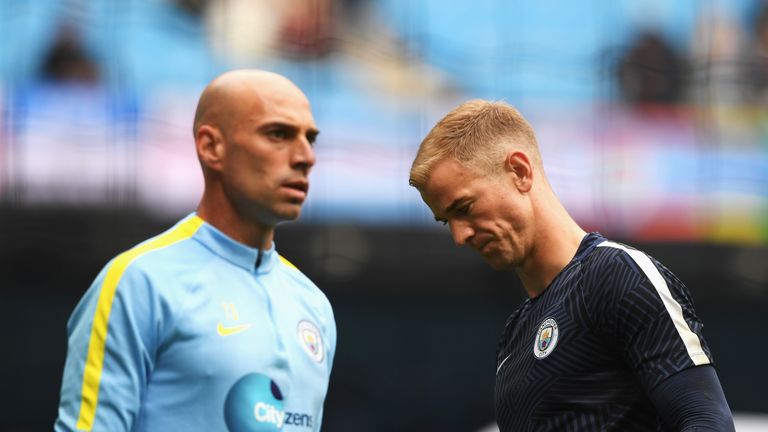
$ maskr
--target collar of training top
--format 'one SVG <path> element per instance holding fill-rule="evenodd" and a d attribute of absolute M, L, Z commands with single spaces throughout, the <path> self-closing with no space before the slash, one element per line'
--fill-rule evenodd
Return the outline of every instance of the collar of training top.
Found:
<path fill-rule="evenodd" d="M 259 274 L 269 272 L 274 267 L 278 260 L 278 256 L 274 241 L 268 250 L 263 250 L 261 258 L 259 260 L 259 249 L 250 247 L 231 238 L 213 226 L 204 221 L 194 238 L 203 244 L 218 255 L 238 266 L 250 271 L 254 271 Z M 185 218 L 196 218 L 200 219 L 194 212 Z"/>

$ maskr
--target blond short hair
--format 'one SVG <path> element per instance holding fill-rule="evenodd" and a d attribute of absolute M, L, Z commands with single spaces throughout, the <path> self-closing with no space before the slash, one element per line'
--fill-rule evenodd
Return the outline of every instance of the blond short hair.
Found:
<path fill-rule="evenodd" d="M 518 147 L 527 152 L 533 164 L 541 168 L 542 162 L 533 128 L 517 109 L 504 102 L 493 102 L 478 99 L 465 102 L 451 111 L 436 124 L 421 143 L 411 168 L 409 184 L 422 190 L 436 164 L 446 158 L 451 157 L 465 166 L 476 169 L 485 174 L 493 175 L 499 172 L 503 166 L 502 162 L 508 150 L 513 147 Z"/>

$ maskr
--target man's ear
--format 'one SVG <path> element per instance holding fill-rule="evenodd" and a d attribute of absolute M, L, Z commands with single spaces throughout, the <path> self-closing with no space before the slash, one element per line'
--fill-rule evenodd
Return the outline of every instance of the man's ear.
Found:
<path fill-rule="evenodd" d="M 198 130 L 195 137 L 196 150 L 200 161 L 203 166 L 214 171 L 220 171 L 223 167 L 223 160 L 225 152 L 224 139 L 219 129 L 209 125 L 201 125 Z"/>
<path fill-rule="evenodd" d="M 533 180 L 533 167 L 529 158 L 524 152 L 516 150 L 514 151 L 510 151 L 505 159 L 505 171 L 509 173 L 512 177 L 512 181 L 516 188 L 522 193 L 527 193 L 532 188 Z"/>

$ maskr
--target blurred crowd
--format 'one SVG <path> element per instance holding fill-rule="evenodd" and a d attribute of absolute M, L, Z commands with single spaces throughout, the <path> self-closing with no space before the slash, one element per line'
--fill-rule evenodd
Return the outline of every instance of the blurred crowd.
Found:
<path fill-rule="evenodd" d="M 587 225 L 598 221 L 630 237 L 646 234 L 701 239 L 701 231 L 720 232 L 715 238 L 768 239 L 764 211 L 768 202 L 768 0 L 603 3 L 599 0 L 582 0 L 552 8 L 544 4 L 517 5 L 487 0 L 449 4 L 436 0 L 142 0 L 127 2 L 103 0 L 0 0 L 0 37 L 7 41 L 0 52 L 0 201 L 25 202 L 128 203 L 177 212 L 189 206 L 200 185 L 190 145 L 189 125 L 196 96 L 209 79 L 227 69 L 246 67 L 269 69 L 286 75 L 308 92 L 321 130 L 316 186 L 308 208 L 308 219 L 354 215 L 355 219 L 412 223 L 429 221 L 405 181 L 408 162 L 428 126 L 453 106 L 468 98 L 505 99 L 528 114 L 539 132 L 548 169 L 567 206 Z M 642 197 L 648 204 L 639 209 L 636 197 Z M 631 161 L 645 159 L 642 171 Z M 574 170 L 575 160 L 590 170 Z"/>
<path fill-rule="evenodd" d="M 370 71 L 390 74 L 389 82 L 424 79 L 422 85 L 445 92 L 466 89 L 473 77 L 449 73 L 446 86 L 444 75 L 429 73 L 431 54 L 423 51 L 433 49 L 436 44 L 419 40 L 420 31 L 397 31 L 401 25 L 386 22 L 377 3 L 367 0 L 145 0 L 122 6 L 103 1 L 88 2 L 75 0 L 54 3 L 38 0 L 23 6 L 5 0 L 0 7 L 0 17 L 6 24 L 6 37 L 13 31 L 17 45 L 1 53 L 0 85 L 8 92 L 34 81 L 117 85 L 141 92 L 175 84 L 197 84 L 227 68 L 269 65 L 285 60 L 293 62 L 344 62 L 344 66 L 364 68 L 367 61 L 376 63 Z M 642 23 L 627 31 L 624 38 L 600 40 L 600 49 L 607 53 L 608 63 L 595 61 L 596 74 L 616 85 L 621 100 L 633 104 L 733 104 L 760 105 L 768 96 L 768 3 L 761 0 L 740 8 L 724 8 L 717 2 L 705 2 L 696 13 L 696 22 L 689 40 L 675 39 L 657 25 Z M 415 14 L 402 13 L 401 20 L 428 19 L 428 11 Z M 518 65 L 530 60 L 520 59 L 511 51 L 504 65 Z M 406 90 L 400 96 L 407 97 L 415 86 L 402 83 L 390 86 Z M 402 68 L 415 68 L 415 73 L 402 73 Z M 418 27 L 419 23 L 408 23 L 409 27 Z M 395 8 L 404 4 L 391 1 Z M 448 52 L 443 57 L 455 60 Z"/>
<path fill-rule="evenodd" d="M 660 33 L 652 30 L 640 31 L 623 54 L 617 66 L 617 78 L 623 99 L 632 104 L 679 104 L 683 103 L 735 105 L 741 104 L 755 106 L 768 103 L 768 3 L 760 2 L 755 4 L 749 21 L 739 20 L 731 11 L 720 8 L 707 8 L 700 15 L 688 47 L 680 47 Z"/>

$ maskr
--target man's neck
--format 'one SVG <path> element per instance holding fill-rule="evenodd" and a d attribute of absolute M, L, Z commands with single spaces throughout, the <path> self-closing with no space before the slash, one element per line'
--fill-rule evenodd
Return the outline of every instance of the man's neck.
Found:
<path fill-rule="evenodd" d="M 531 250 L 524 262 L 516 270 L 529 297 L 534 298 L 544 292 L 557 275 L 568 265 L 575 255 L 586 233 L 570 216 L 552 193 L 545 209 L 537 214 L 537 230 L 531 246 Z"/>
<path fill-rule="evenodd" d="M 196 211 L 198 216 L 231 238 L 239 242 L 254 248 L 265 250 L 270 248 L 272 244 L 274 235 L 274 226 L 267 226 L 247 220 L 238 214 L 230 203 L 226 200 L 217 200 L 217 202 L 211 202 L 214 200 L 203 198 Z"/>

